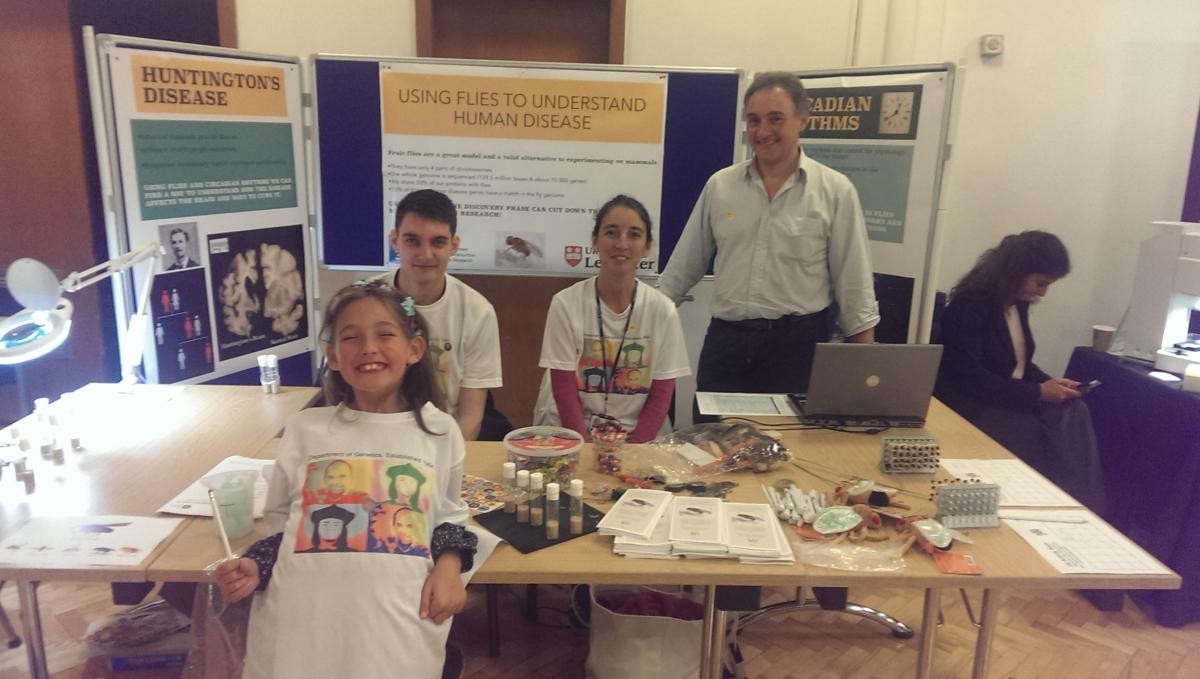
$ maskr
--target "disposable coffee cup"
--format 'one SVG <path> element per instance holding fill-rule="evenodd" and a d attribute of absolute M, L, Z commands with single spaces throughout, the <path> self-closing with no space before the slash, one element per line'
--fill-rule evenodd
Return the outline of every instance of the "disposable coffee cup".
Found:
<path fill-rule="evenodd" d="M 1092 329 L 1093 333 L 1092 344 L 1093 351 L 1104 353 L 1110 348 L 1115 331 L 1114 327 L 1106 325 L 1094 325 Z"/>
<path fill-rule="evenodd" d="M 213 490 L 221 516 L 222 522 L 228 538 L 232 540 L 245 536 L 253 529 L 253 500 L 255 484 L 259 476 L 258 472 L 251 470 L 225 472 L 205 477 L 200 480 L 205 486 Z"/>

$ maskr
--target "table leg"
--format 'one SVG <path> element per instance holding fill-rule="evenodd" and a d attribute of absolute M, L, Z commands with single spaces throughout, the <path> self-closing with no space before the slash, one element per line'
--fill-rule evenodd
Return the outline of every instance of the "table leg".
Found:
<path fill-rule="evenodd" d="M 990 648 L 995 628 L 996 614 L 998 607 L 992 601 L 991 590 L 985 588 L 982 593 L 982 599 L 980 615 L 980 625 L 978 631 L 972 674 L 972 679 L 986 679 L 990 657 Z"/>
<path fill-rule="evenodd" d="M 38 581 L 19 581 L 18 586 L 20 613 L 31 676 L 35 679 L 49 679 L 45 649 L 37 597 Z"/>
<path fill-rule="evenodd" d="M 723 661 L 726 644 L 725 634 L 727 623 L 727 612 L 716 608 L 714 617 L 712 635 L 709 651 L 709 656 L 706 661 L 710 679 L 723 679 Z"/>
<path fill-rule="evenodd" d="M 940 589 L 928 588 L 925 592 L 916 675 L 917 679 L 929 679 L 932 675 L 933 655 L 936 637 L 937 623 L 940 605 Z"/>
<path fill-rule="evenodd" d="M 721 679 L 720 676 L 712 677 L 709 665 L 709 658 L 711 654 L 716 608 L 716 585 L 708 585 L 705 589 L 705 606 L 702 630 L 700 656 L 699 679 Z"/>

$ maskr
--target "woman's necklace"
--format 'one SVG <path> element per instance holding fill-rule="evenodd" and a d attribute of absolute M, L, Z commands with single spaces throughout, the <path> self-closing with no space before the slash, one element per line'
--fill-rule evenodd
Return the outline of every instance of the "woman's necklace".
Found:
<path fill-rule="evenodd" d="M 599 292 L 599 280 L 597 278 L 595 288 L 596 314 L 599 331 L 602 359 L 602 379 L 604 388 L 603 415 L 607 419 L 607 407 L 608 397 L 612 390 L 612 385 L 615 380 L 615 374 L 617 367 L 617 362 L 622 352 L 636 303 L 637 281 L 635 280 L 622 334 L 610 369 L 607 359 L 606 344 L 602 311 L 602 305 Z"/>

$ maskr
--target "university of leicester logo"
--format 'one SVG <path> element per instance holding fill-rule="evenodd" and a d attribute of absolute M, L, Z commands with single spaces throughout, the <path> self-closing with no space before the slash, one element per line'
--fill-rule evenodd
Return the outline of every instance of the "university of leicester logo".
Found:
<path fill-rule="evenodd" d="M 583 250 L 582 246 L 574 245 L 567 245 L 564 249 L 564 258 L 567 264 L 573 267 L 577 266 L 583 259 Z"/>

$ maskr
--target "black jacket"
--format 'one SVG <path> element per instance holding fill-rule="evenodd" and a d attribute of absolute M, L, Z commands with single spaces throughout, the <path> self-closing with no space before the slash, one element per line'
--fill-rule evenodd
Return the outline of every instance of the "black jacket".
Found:
<path fill-rule="evenodd" d="M 996 405 L 1027 411 L 1035 410 L 1040 396 L 1040 383 L 1051 378 L 1032 362 L 1035 346 L 1028 322 L 1028 302 L 1016 304 L 1025 339 L 1026 365 L 1023 378 L 1015 379 L 1011 377 L 1017 363 L 1014 348 L 1002 307 L 981 298 L 959 294 L 952 298 L 942 317 L 942 342 L 944 350 L 936 388 L 937 397 L 969 420 L 971 412 L 983 404 Z"/>

